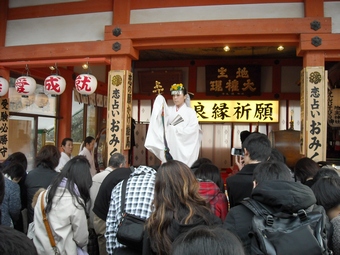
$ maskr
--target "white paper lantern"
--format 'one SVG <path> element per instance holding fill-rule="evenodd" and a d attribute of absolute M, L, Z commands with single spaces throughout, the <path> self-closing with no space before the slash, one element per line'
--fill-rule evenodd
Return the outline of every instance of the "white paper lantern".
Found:
<path fill-rule="evenodd" d="M 18 104 L 21 100 L 21 95 L 19 94 L 18 93 L 15 88 L 16 87 L 10 87 L 9 90 L 9 100 L 10 104 Z"/>
<path fill-rule="evenodd" d="M 47 77 L 44 82 L 44 91 L 46 94 L 55 95 L 53 96 L 62 94 L 65 90 L 66 86 L 66 82 L 64 78 L 62 76 L 56 75 L 55 74 Z"/>
<path fill-rule="evenodd" d="M 82 74 L 78 75 L 75 81 L 75 85 L 76 89 L 80 94 L 85 95 L 89 95 L 95 92 L 95 91 L 97 87 L 97 81 L 96 77 L 90 74 Z"/>
<path fill-rule="evenodd" d="M 48 104 L 49 100 L 48 96 L 45 94 L 41 92 L 36 95 L 35 96 L 35 104 L 40 108 L 42 108 Z"/>
<path fill-rule="evenodd" d="M 5 78 L 1 77 L 0 78 L 0 97 L 4 96 L 8 91 L 9 87 L 9 83 L 8 82 Z"/>
<path fill-rule="evenodd" d="M 22 76 L 18 78 L 17 78 L 15 82 L 15 87 L 17 92 L 22 96 L 26 97 L 31 95 L 34 94 L 36 87 L 36 80 L 29 76 Z"/>
<path fill-rule="evenodd" d="M 24 106 L 28 107 L 34 103 L 35 99 L 35 94 L 27 96 L 23 96 L 21 97 L 21 101 L 23 108 Z"/>

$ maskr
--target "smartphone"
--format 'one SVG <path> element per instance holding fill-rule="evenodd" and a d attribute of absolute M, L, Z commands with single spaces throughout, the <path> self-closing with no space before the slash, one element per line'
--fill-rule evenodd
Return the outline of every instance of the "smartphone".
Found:
<path fill-rule="evenodd" d="M 231 151 L 231 155 L 234 155 L 237 156 L 235 155 L 244 156 L 244 154 L 243 149 L 239 148 L 232 148 Z"/>

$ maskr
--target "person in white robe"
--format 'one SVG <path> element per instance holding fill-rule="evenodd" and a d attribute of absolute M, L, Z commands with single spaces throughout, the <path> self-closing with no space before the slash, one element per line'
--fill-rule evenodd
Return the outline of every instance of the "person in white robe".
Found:
<path fill-rule="evenodd" d="M 63 151 L 61 153 L 61 157 L 60 157 L 58 166 L 54 169 L 58 172 L 60 172 L 66 163 L 72 158 L 73 144 L 73 139 L 69 138 L 64 138 L 62 141 L 61 146 Z"/>
<path fill-rule="evenodd" d="M 95 145 L 95 138 L 91 136 L 87 136 L 89 137 L 86 137 L 83 143 L 84 143 L 84 146 L 82 150 L 78 155 L 82 155 L 86 157 L 88 160 L 90 164 L 90 168 L 91 176 L 93 177 L 97 172 L 95 165 L 93 152 Z"/>
<path fill-rule="evenodd" d="M 167 143 L 172 159 L 178 160 L 186 164 L 190 167 L 198 158 L 200 149 L 202 134 L 198 121 L 196 113 L 190 106 L 190 99 L 184 86 L 181 83 L 172 85 L 170 90 L 173 98 L 174 106 L 168 106 L 165 99 L 162 95 L 158 95 L 155 100 L 148 130 L 144 146 L 163 162 L 167 161 L 165 156 L 166 144 Z M 166 142 L 164 139 L 164 133 L 165 134 Z M 164 119 L 162 116 L 164 113 Z"/>

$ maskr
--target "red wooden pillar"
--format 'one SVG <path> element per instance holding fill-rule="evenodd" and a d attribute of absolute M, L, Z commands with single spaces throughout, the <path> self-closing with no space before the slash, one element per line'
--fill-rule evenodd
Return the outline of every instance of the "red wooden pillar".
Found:
<path fill-rule="evenodd" d="M 72 138 L 71 135 L 72 113 L 72 103 L 73 89 L 74 85 L 68 78 L 65 91 L 59 97 L 59 116 L 57 117 L 60 117 L 57 122 L 57 128 L 56 147 L 60 147 L 62 139 L 66 137 L 68 137 Z"/>

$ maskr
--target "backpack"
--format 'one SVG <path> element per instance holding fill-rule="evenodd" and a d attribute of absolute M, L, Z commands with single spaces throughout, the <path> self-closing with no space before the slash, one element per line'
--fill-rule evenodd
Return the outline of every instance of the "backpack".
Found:
<path fill-rule="evenodd" d="M 271 209 L 259 202 L 250 198 L 247 198 L 240 202 L 254 213 L 252 221 L 252 230 L 249 234 L 251 241 L 251 255 L 263 254 L 268 255 L 330 255 L 334 253 L 328 248 L 328 234 L 329 222 L 324 209 L 322 206 L 314 205 L 305 210 L 301 209 L 296 213 L 291 214 L 282 212 L 273 212 Z"/>

